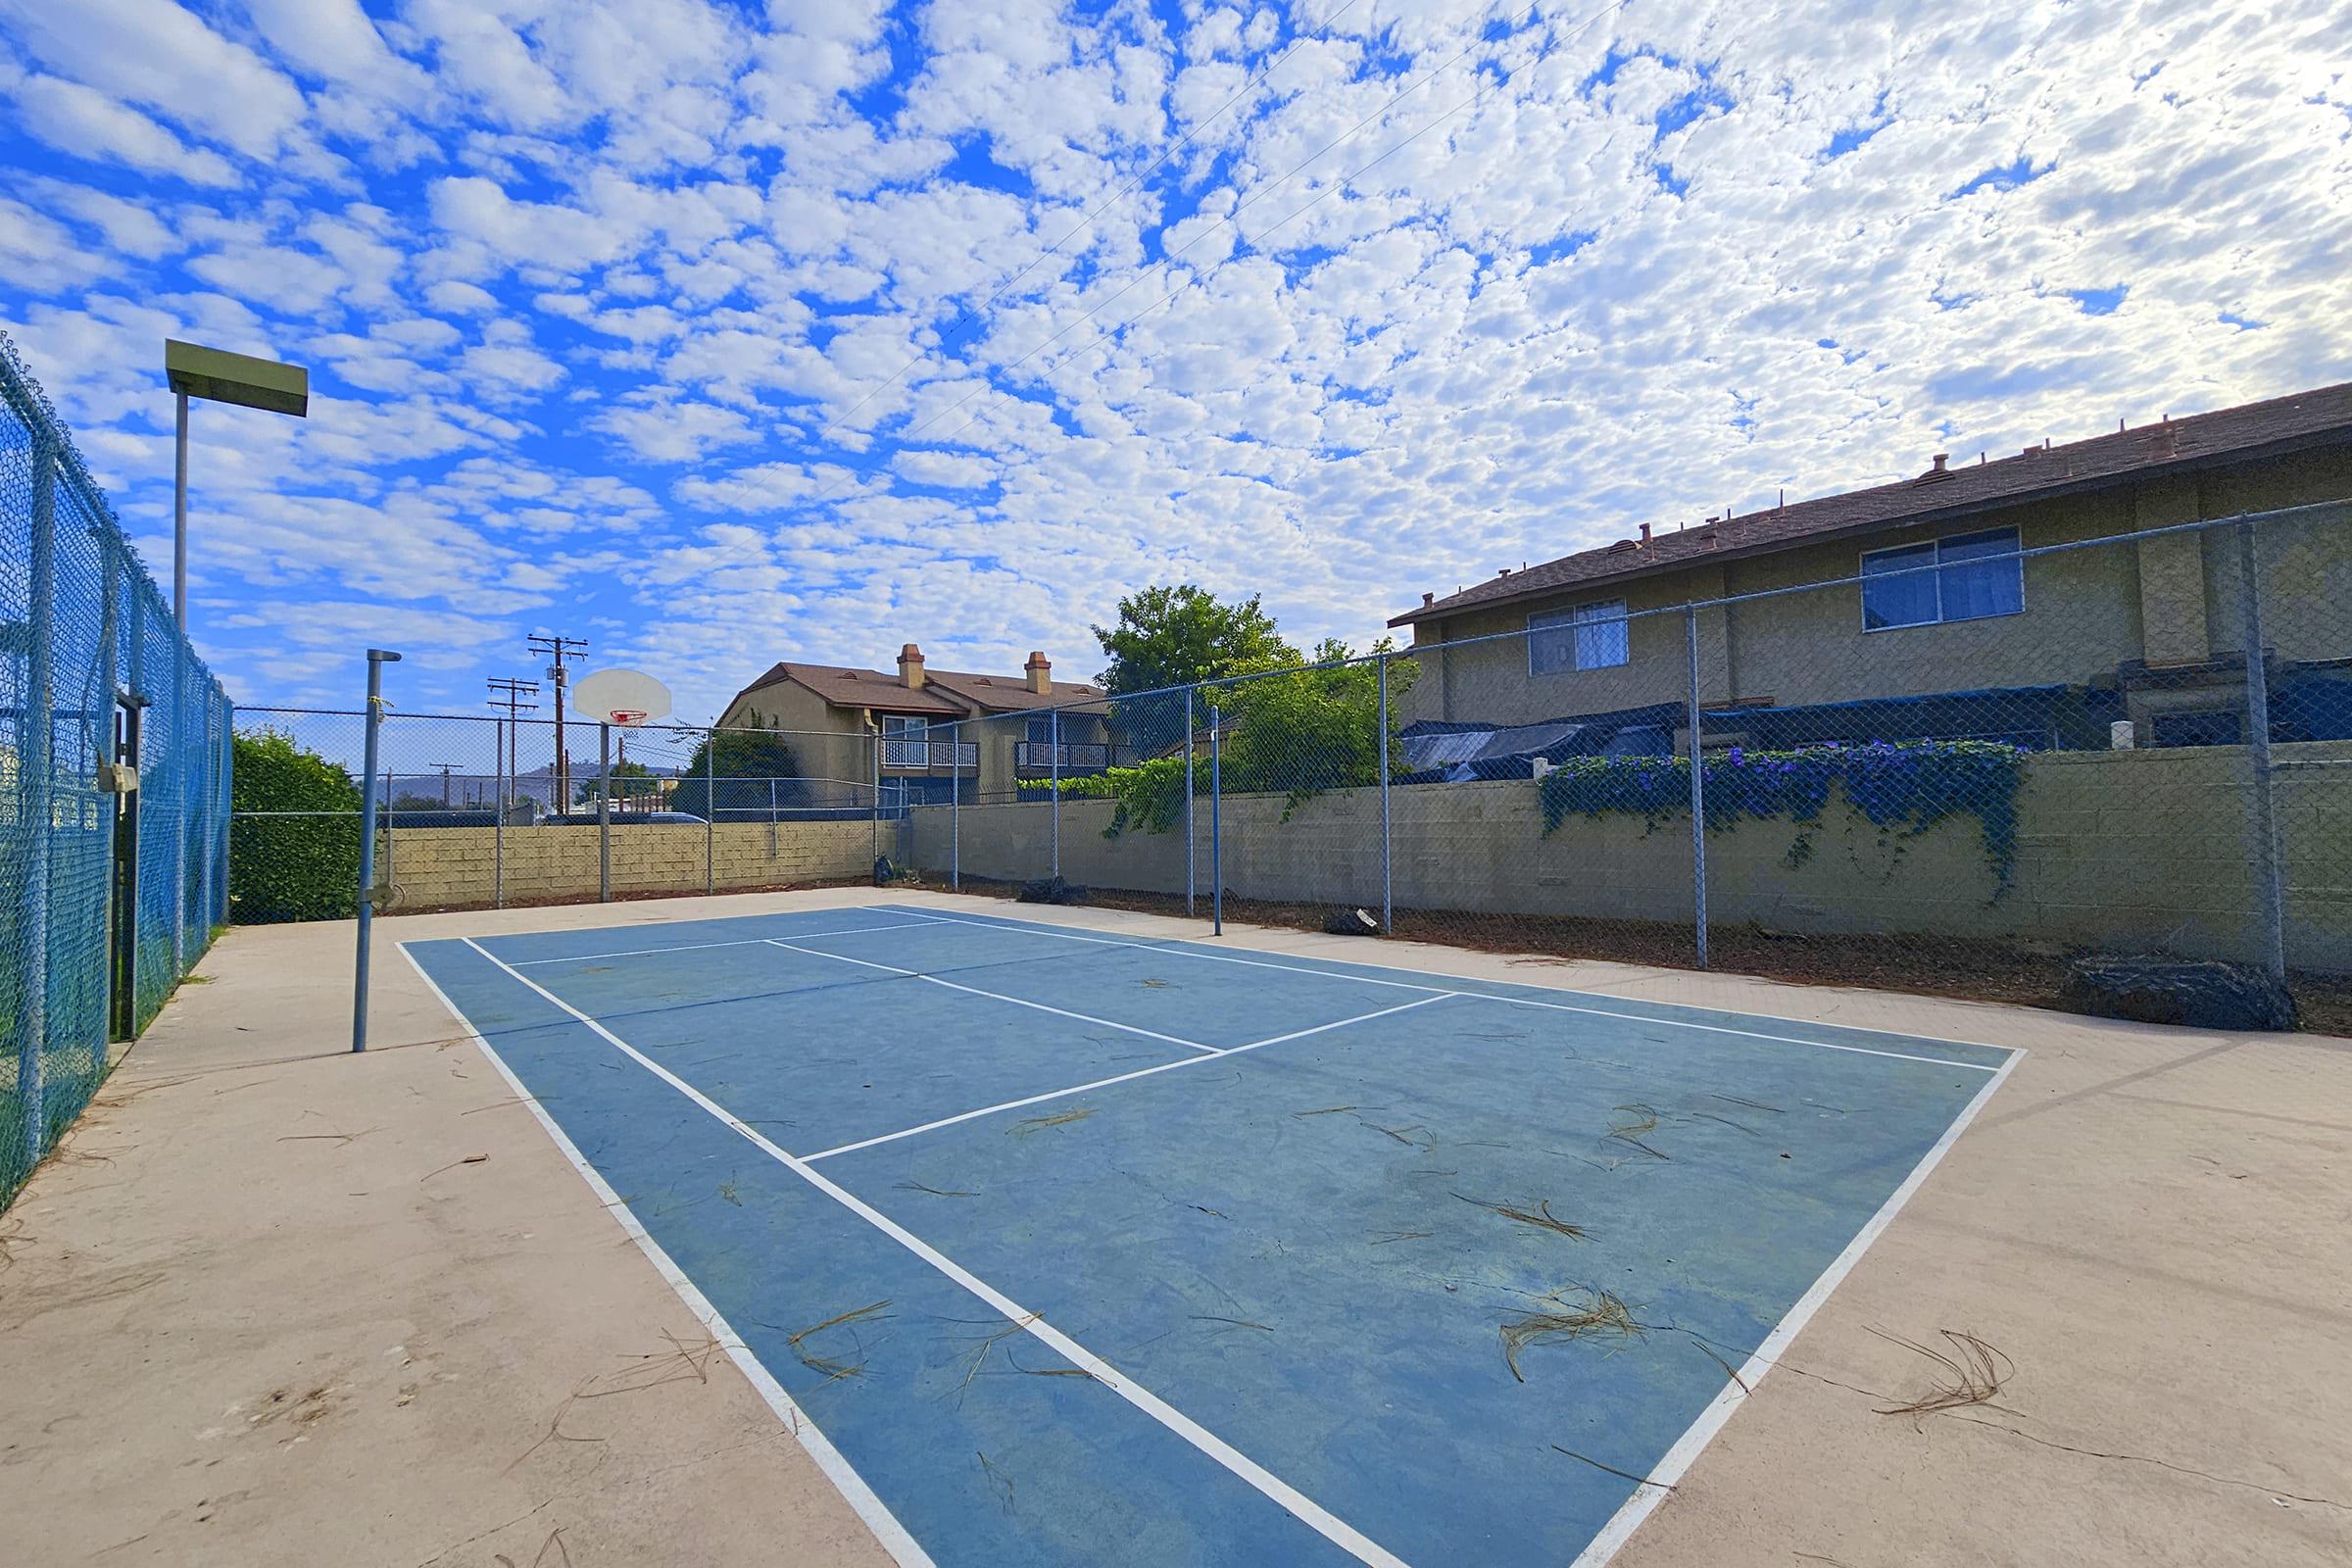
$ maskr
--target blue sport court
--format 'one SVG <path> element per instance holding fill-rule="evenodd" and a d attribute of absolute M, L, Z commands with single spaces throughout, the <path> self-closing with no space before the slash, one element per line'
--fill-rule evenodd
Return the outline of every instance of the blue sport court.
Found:
<path fill-rule="evenodd" d="M 865 906 L 747 918 L 406 944 L 405 950 L 510 1076 L 605 1199 L 902 1563 L 969 1564 L 1601 1563 L 1630 1535 L 2003 1078 L 2009 1051 L 1556 990 L 915 906 Z"/>

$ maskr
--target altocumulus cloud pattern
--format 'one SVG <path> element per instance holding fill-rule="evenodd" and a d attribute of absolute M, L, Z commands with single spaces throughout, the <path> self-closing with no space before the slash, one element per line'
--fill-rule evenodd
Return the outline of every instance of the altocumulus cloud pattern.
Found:
<path fill-rule="evenodd" d="M 2025 5 L 1990 14 L 1902 6 L 1330 0 L 1298 5 L 425 0 L 1 1 L 0 310 L 154 561 L 169 553 L 171 410 L 158 366 L 166 334 L 312 365 L 309 420 L 199 411 L 194 617 L 199 644 L 241 701 L 351 701 L 352 650 L 366 639 L 406 647 L 414 704 L 474 704 L 481 674 L 518 666 L 522 633 L 554 620 L 667 676 L 696 715 L 775 657 L 875 662 L 907 636 L 962 667 L 1006 667 L 1047 647 L 1078 671 L 1120 591 L 1174 578 L 1265 597 L 1295 638 L 1366 637 L 1387 613 L 1456 584 L 1628 532 L 1915 472 L 1931 451 L 1993 452 L 2337 380 L 2352 350 L 2352 88 L 2330 5 Z"/>

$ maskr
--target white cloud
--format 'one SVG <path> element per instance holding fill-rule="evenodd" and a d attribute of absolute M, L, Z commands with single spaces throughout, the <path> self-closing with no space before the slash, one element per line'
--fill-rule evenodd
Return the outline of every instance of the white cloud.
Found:
<path fill-rule="evenodd" d="M 743 415 L 735 410 L 709 403 L 693 402 L 662 402 L 642 406 L 610 409 L 587 421 L 594 427 L 615 438 L 644 462 L 665 465 L 698 461 L 712 449 L 748 443 L 758 438 Z"/>
<path fill-rule="evenodd" d="M 1995 19 L 1698 6 L 1505 14 L 1453 4 L 1354 5 L 1327 24 L 1249 4 L 1078 11 L 1050 1 L 892 9 L 880 0 L 410 0 L 55 6 L 2 0 L 0 87 L 29 134 L 109 169 L 84 185 L 23 170 L 0 220 L 8 315 L 140 527 L 168 518 L 169 415 L 150 363 L 165 332 L 306 359 L 317 377 L 312 420 L 209 413 L 201 428 L 211 593 L 260 604 L 398 605 L 487 644 L 544 609 L 666 662 L 686 702 L 714 701 L 775 656 L 874 660 L 910 635 L 943 662 L 1012 667 L 1031 645 L 1087 669 L 1085 625 L 1135 585 L 1180 578 L 1265 597 L 1296 637 L 1366 636 L 1418 594 L 1632 530 L 1912 471 L 1927 455 L 2076 433 L 2338 379 L 2352 353 L 2352 112 L 2325 5 L 2074 8 L 2039 0 Z M 313 653 L 259 622 L 223 639 L 229 667 L 289 678 Z M 2094 315 L 2067 292 L 2107 288 L 2122 306 Z"/>
<path fill-rule="evenodd" d="M 36 74 L 18 84 L 14 94 L 24 128 L 54 148 L 86 159 L 117 162 L 144 172 L 173 176 L 202 186 L 226 186 L 238 183 L 238 173 L 224 158 L 207 149 L 191 149 L 165 126 L 89 86 Z"/>
<path fill-rule="evenodd" d="M 100 91 L 165 114 L 209 139 L 255 158 L 274 154 L 306 116 L 305 100 L 293 83 L 251 50 L 213 31 L 193 14 L 169 0 L 76 0 L 70 8 L 32 0 L 0 0 L 0 9 L 34 54 L 53 70 Z"/>

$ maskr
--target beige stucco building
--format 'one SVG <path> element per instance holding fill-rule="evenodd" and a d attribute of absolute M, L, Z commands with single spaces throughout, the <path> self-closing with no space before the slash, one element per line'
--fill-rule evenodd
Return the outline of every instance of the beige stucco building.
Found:
<path fill-rule="evenodd" d="M 1957 466 L 1940 455 L 1915 479 L 1641 536 L 1497 576 L 1400 613 L 1422 666 L 1407 717 L 1443 723 L 1521 724 L 1686 702 L 1694 623 L 1698 689 L 1709 738 L 1847 740 L 1999 735 L 2059 747 L 2109 745 L 2123 720 L 2138 745 L 2232 740 L 2244 698 L 2245 603 L 2239 529 L 2224 527 L 2099 545 L 2141 530 L 2300 507 L 2314 511 L 2260 525 L 2254 538 L 2272 680 L 2323 678 L 2352 659 L 2352 383 Z M 2297 687 L 2273 706 L 2284 739 L 2340 738 L 2312 733 Z M 2344 686 L 2341 720 L 2352 725 L 2352 685 Z"/>
<path fill-rule="evenodd" d="M 1085 775 L 1127 760 L 1106 733 L 1110 700 L 1099 685 L 1053 679 L 1051 662 L 1035 651 L 1018 676 L 930 669 L 918 646 L 907 642 L 900 653 L 897 672 L 794 662 L 778 662 L 732 698 L 719 718 L 720 727 L 787 732 L 787 741 L 807 779 L 844 782 L 852 792 L 878 767 L 884 805 L 945 804 L 960 790 L 962 799 L 1012 799 L 1019 781 Z"/>

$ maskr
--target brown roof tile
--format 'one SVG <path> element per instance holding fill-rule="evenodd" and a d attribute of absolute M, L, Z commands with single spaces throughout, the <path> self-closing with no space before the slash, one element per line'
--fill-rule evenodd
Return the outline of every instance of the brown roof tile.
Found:
<path fill-rule="evenodd" d="M 972 715 L 1055 707 L 1082 711 L 1107 711 L 1107 699 L 1101 686 L 1072 682 L 1053 682 L 1050 694 L 1031 692 L 1022 676 L 929 670 L 923 689 L 908 689 L 897 675 L 877 670 L 781 661 L 737 693 L 736 702 L 761 688 L 789 680 L 810 690 L 832 706 L 954 719 Z"/>
<path fill-rule="evenodd" d="M 1924 472 L 1911 480 L 1809 500 L 1722 520 L 1592 549 L 1494 578 L 1399 614 L 1388 623 L 1396 627 L 1459 612 L 1544 597 L 1578 587 L 1623 581 L 1711 561 L 1760 555 L 1844 534 L 1952 518 L 2042 497 L 2097 488 L 2160 472 L 2261 457 L 2352 438 L 2352 382 L 2153 424 L 1990 462 Z"/>
<path fill-rule="evenodd" d="M 1107 696 L 1101 687 L 1087 683 L 1053 681 L 1049 695 L 1032 692 L 1023 677 L 935 670 L 928 673 L 928 683 L 944 686 L 981 710 L 995 712 L 1056 707 L 1093 711 L 1107 711 Z"/>
<path fill-rule="evenodd" d="M 965 708 L 950 698 L 905 687 L 896 675 L 869 669 L 788 662 L 778 662 L 745 688 L 737 698 L 788 679 L 813 692 L 834 707 L 872 709 L 893 713 L 935 715 L 953 718 L 964 715 Z"/>

